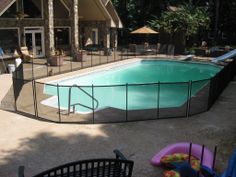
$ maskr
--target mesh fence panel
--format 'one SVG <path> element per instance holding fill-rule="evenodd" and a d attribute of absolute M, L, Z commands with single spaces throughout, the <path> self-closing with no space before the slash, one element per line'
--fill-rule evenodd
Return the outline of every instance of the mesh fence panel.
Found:
<path fill-rule="evenodd" d="M 20 80 L 22 81 L 22 85 L 21 88 L 18 89 L 18 85 L 15 85 L 15 93 L 17 89 L 18 94 L 17 99 L 16 98 L 17 111 L 22 112 L 20 113 L 25 113 L 31 116 L 35 116 L 35 99 L 34 89 L 33 91 L 34 86 L 33 81 Z M 19 79 L 18 81 L 20 81 Z M 15 84 L 17 84 L 16 82 Z"/>
<path fill-rule="evenodd" d="M 72 66 L 71 63 L 73 59 L 73 57 L 67 56 L 59 56 L 63 58 L 63 63 L 60 67 L 60 73 L 64 73 L 69 72 L 72 70 Z"/>
<path fill-rule="evenodd" d="M 128 97 L 127 95 L 128 111 L 128 120 L 130 121 L 143 120 L 155 119 L 157 118 L 158 102 L 158 84 L 151 84 L 149 85 L 129 85 L 127 89 Z"/>
<path fill-rule="evenodd" d="M 78 53 L 74 53 L 71 57 L 71 65 L 72 71 L 78 70 L 82 68 L 83 68 L 83 62 L 87 60 L 87 53 L 85 52 L 82 52 Z"/>
<path fill-rule="evenodd" d="M 97 52 L 93 54 L 91 62 L 91 65 L 94 66 L 100 65 L 101 63 L 102 57 L 101 59 L 102 55 L 102 51 L 101 50 L 97 51 Z"/>
<path fill-rule="evenodd" d="M 30 80 L 33 78 L 34 74 L 34 69 L 33 71 L 34 68 L 32 64 L 33 63 L 23 63 L 23 74 L 24 78 L 21 79 Z"/>
<path fill-rule="evenodd" d="M 184 117 L 186 116 L 187 106 L 189 91 L 189 83 L 161 83 L 160 86 L 159 105 L 160 110 L 159 111 L 159 118 L 165 118 L 180 117 Z"/>
<path fill-rule="evenodd" d="M 94 98 L 97 99 L 98 103 L 98 109 L 95 110 L 95 119 L 94 119 L 96 123 L 111 122 L 122 122 L 126 121 L 126 110 L 125 112 L 126 106 L 125 107 L 126 101 L 126 94 L 125 96 L 126 87 L 124 86 L 108 86 L 100 87 L 96 86 L 98 87 L 94 87 Z"/>
<path fill-rule="evenodd" d="M 190 104 L 189 114 L 192 115 L 200 113 L 208 110 L 208 104 L 209 94 L 210 84 L 210 80 L 205 80 L 201 81 L 198 81 L 192 82 Z"/>
<path fill-rule="evenodd" d="M 36 98 L 38 111 L 38 116 L 39 118 L 49 120 L 49 121 L 60 122 L 58 105 L 57 94 L 57 88 L 55 85 L 51 85 L 38 82 L 35 82 L 35 88 L 37 96 Z"/>
<path fill-rule="evenodd" d="M 31 72 L 29 67 L 27 75 L 28 74 L 30 75 L 28 76 L 30 79 L 35 78 L 39 78 L 46 77 L 48 74 L 48 69 L 47 60 L 45 59 L 32 59 L 31 63 L 32 61 L 31 67 L 33 68 L 33 72 L 32 70 Z"/>

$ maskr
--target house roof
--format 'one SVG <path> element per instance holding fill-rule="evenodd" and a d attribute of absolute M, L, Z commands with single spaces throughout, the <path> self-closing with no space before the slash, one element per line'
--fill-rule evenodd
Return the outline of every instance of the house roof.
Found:
<path fill-rule="evenodd" d="M 106 1 L 108 2 L 106 2 L 105 6 L 113 20 L 116 24 L 116 27 L 119 28 L 123 28 L 123 25 L 114 7 L 111 1 L 109 0 L 104 0 L 102 1 Z"/>
<path fill-rule="evenodd" d="M 110 0 L 102 0 L 103 3 L 106 7 L 107 4 Z"/>
<path fill-rule="evenodd" d="M 111 16 L 104 5 L 102 1 L 103 0 L 80 0 L 79 3 L 79 12 L 80 20 L 83 21 L 106 21 L 110 27 L 116 27 L 116 24 Z"/>
<path fill-rule="evenodd" d="M 82 21 L 106 21 L 110 27 L 122 28 L 123 26 L 119 17 L 111 1 L 109 0 L 79 0 L 79 10 L 78 10 L 81 22 Z M 0 0 L 0 15 L 1 15 L 17 0 Z M 63 4 L 64 2 L 66 6 L 70 7 L 74 6 L 73 5 L 71 0 L 62 0 Z"/>
<path fill-rule="evenodd" d="M 13 3 L 17 0 L 0 0 L 0 17 Z"/>

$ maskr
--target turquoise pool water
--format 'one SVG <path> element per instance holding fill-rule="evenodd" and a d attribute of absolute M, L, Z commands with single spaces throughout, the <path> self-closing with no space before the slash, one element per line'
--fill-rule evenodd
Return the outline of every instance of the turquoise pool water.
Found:
<path fill-rule="evenodd" d="M 189 81 L 192 81 L 192 85 L 191 96 L 193 96 L 208 83 L 210 78 L 222 69 L 221 68 L 210 64 L 171 61 L 163 60 L 143 60 L 132 63 L 113 67 L 109 69 L 90 73 L 83 75 L 56 81 L 49 84 L 59 84 L 60 86 L 58 90 L 55 86 L 49 85 L 45 85 L 43 93 L 54 96 L 44 101 L 41 103 L 54 107 L 58 106 L 58 99 L 57 94 L 59 90 L 60 107 L 68 110 L 69 90 L 71 91 L 71 105 L 79 103 L 93 108 L 93 99 L 76 87 L 69 88 L 73 85 L 77 85 L 98 100 L 98 110 L 110 107 L 125 110 L 127 105 L 128 110 L 153 109 L 158 107 L 161 108 L 178 107 L 182 105 L 186 102 L 188 97 Z M 91 110 L 82 106 L 76 105 L 76 111 L 82 113 L 89 113 Z M 94 101 L 94 107 L 96 107 L 96 103 Z M 137 85 L 139 84 L 145 84 L 143 85 Z"/>

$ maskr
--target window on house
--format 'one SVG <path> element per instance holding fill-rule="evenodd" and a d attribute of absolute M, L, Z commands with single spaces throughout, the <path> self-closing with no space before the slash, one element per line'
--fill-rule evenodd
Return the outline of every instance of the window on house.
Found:
<path fill-rule="evenodd" d="M 0 29 L 0 48 L 1 46 L 6 54 L 9 53 L 13 53 L 16 48 L 17 48 L 19 43 L 18 38 L 18 30 L 16 29 Z"/>
<path fill-rule="evenodd" d="M 92 38 L 93 44 L 98 44 L 98 30 L 99 29 L 95 28 L 93 29 L 92 30 Z"/>
<path fill-rule="evenodd" d="M 12 4 L 0 17 L 1 18 L 16 18 L 16 14 L 17 10 L 16 2 Z"/>
<path fill-rule="evenodd" d="M 56 48 L 60 48 L 66 50 L 68 50 L 68 48 L 70 45 L 70 28 L 66 28 L 66 27 L 64 28 L 55 28 L 54 30 L 55 42 L 55 46 Z"/>
<path fill-rule="evenodd" d="M 24 18 L 42 18 L 42 0 L 23 0 L 23 4 L 24 12 L 27 16 Z"/>

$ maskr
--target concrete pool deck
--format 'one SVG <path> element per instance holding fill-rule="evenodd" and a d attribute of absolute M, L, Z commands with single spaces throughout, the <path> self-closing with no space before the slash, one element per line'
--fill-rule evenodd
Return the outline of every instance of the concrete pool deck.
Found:
<path fill-rule="evenodd" d="M 112 150 L 117 149 L 121 150 L 128 159 L 134 160 L 134 168 L 133 177 L 148 177 L 161 176 L 162 171 L 160 168 L 151 166 L 149 162 L 153 155 L 157 153 L 160 149 L 169 144 L 182 141 L 190 141 L 194 143 L 204 144 L 211 149 L 217 144 L 218 148 L 216 166 L 219 171 L 225 169 L 228 159 L 233 151 L 236 147 L 236 86 L 236 82 L 232 81 L 224 91 L 211 109 L 207 112 L 193 116 L 189 118 L 173 119 L 166 119 L 155 121 L 148 121 L 127 123 L 111 124 L 84 125 L 68 124 L 58 124 L 43 122 L 39 121 L 16 114 L 0 110 L 0 177 L 17 177 L 17 170 L 19 165 L 25 165 L 26 169 L 26 177 L 31 176 L 49 168 L 72 161 L 83 159 L 109 157 L 113 157 Z"/>

